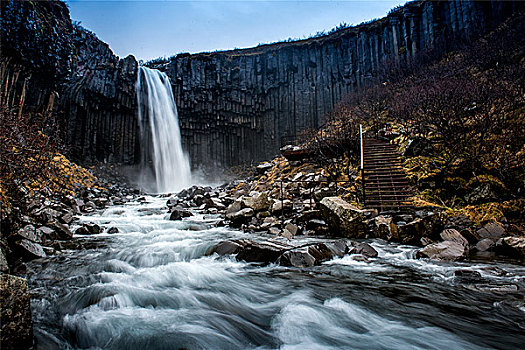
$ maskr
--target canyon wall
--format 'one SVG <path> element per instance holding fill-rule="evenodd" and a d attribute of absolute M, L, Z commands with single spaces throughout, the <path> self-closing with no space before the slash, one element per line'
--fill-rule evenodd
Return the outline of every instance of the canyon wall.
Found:
<path fill-rule="evenodd" d="M 397 65 L 405 65 L 420 56 L 430 53 L 441 54 L 488 30 L 508 16 L 521 5 L 513 2 L 456 1 L 415 1 L 391 12 L 387 17 L 362 25 L 341 30 L 327 36 L 294 42 L 279 43 L 248 49 L 190 55 L 185 53 L 172 58 L 165 64 L 156 66 L 165 70 L 171 79 L 178 107 L 185 149 L 190 150 L 192 162 L 225 165 L 267 158 L 279 152 L 281 137 L 295 135 L 303 129 L 321 127 L 326 116 L 344 95 L 363 85 L 376 80 L 387 70 Z"/>
<path fill-rule="evenodd" d="M 74 159 L 86 161 L 98 161 L 114 163 L 135 164 L 140 161 L 140 133 L 137 121 L 135 84 L 137 75 L 138 63 L 132 55 L 122 59 L 113 54 L 108 45 L 100 40 L 93 34 L 79 26 L 74 26 L 72 34 L 72 74 L 64 84 L 60 109 L 67 121 L 68 144 L 71 148 L 71 154 Z"/>
<path fill-rule="evenodd" d="M 325 117 L 344 96 L 363 85 L 376 82 L 393 67 L 406 65 L 429 53 L 442 55 L 492 28 L 514 12 L 523 9 L 525 3 L 517 1 L 415 1 L 393 11 L 387 17 L 365 24 L 340 30 L 325 36 L 298 41 L 272 44 L 249 49 L 197 54 L 181 54 L 164 61 L 158 60 L 149 66 L 163 70 L 169 75 L 178 107 L 184 146 L 190 156 L 194 166 L 228 166 L 265 159 L 277 154 L 282 136 L 296 136 L 302 129 L 322 127 Z M 138 63 L 134 57 L 119 58 L 91 32 L 71 23 L 68 9 L 62 1 L 2 1 L 2 49 L 0 82 L 2 105 L 23 106 L 24 110 L 42 112 L 53 110 L 64 129 L 73 159 L 85 162 L 101 161 L 134 165 L 140 161 L 142 146 L 137 121 L 135 87 Z"/>

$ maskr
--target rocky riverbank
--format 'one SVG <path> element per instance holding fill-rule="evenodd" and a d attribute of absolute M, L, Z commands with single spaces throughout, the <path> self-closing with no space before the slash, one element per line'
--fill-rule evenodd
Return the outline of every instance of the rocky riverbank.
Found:
<path fill-rule="evenodd" d="M 19 190 L 25 194 L 20 201 L 1 202 L 0 266 L 1 314 L 1 340 L 2 348 L 11 349 L 22 349 L 31 348 L 33 343 L 33 335 L 30 304 L 30 292 L 26 278 L 16 277 L 27 274 L 26 262 L 58 254 L 63 250 L 72 249 L 84 249 L 75 236 L 81 234 L 98 234 L 104 230 L 97 224 L 82 224 L 78 222 L 78 216 L 93 213 L 113 205 L 123 204 L 140 197 L 142 192 L 125 184 L 125 178 L 117 175 L 110 169 L 104 166 L 89 171 L 70 162 L 66 158 L 58 157 L 68 175 L 64 176 L 63 186 L 60 191 L 53 190 L 48 186 L 33 187 L 21 185 Z M 101 175 L 96 178 L 95 173 Z"/>
<path fill-rule="evenodd" d="M 271 241 L 278 240 L 280 244 L 245 241 L 230 241 L 218 246 L 215 251 L 220 254 L 236 254 L 237 258 L 245 261 L 282 262 L 296 266 L 311 266 L 322 262 L 325 257 L 316 258 L 317 254 L 314 250 L 328 251 L 328 258 L 362 249 L 357 241 L 350 242 L 350 246 L 339 250 L 314 245 L 298 248 L 288 245 L 297 236 L 325 237 L 335 244 L 334 239 L 343 238 L 354 240 L 376 238 L 391 242 L 419 246 L 418 257 L 445 261 L 510 258 L 523 260 L 525 256 L 525 240 L 523 227 L 518 223 L 511 223 L 502 218 L 499 222 L 475 223 L 464 213 L 456 213 L 432 206 L 416 207 L 397 212 L 393 211 L 379 213 L 374 209 L 364 209 L 356 202 L 356 179 L 347 181 L 330 180 L 329 175 L 325 170 L 307 161 L 290 162 L 283 158 L 277 158 L 272 161 L 256 166 L 255 174 L 244 181 L 236 181 L 216 188 L 195 186 L 168 198 L 167 203 L 171 219 L 178 220 L 192 215 L 192 211 L 208 214 L 220 214 L 224 219 L 220 224 L 235 227 L 248 232 L 263 234 Z M 289 255 L 298 255 L 298 249 L 302 259 L 290 260 Z"/>

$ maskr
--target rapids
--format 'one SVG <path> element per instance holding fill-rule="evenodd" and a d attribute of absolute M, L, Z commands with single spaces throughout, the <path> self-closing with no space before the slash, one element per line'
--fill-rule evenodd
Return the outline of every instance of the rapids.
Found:
<path fill-rule="evenodd" d="M 132 202 L 89 216 L 80 216 L 80 222 L 95 222 L 106 228 L 117 227 L 121 233 L 79 237 L 85 247 L 80 250 L 64 250 L 51 257 L 28 263 L 35 333 L 38 341 L 37 349 L 385 349 L 517 349 L 525 345 L 524 267 L 508 263 L 475 262 L 439 263 L 414 259 L 416 247 L 395 245 L 379 241 L 369 241 L 379 253 L 378 257 L 365 262 L 354 260 L 349 256 L 332 260 L 320 266 L 302 269 L 274 265 L 264 266 L 239 262 L 232 258 L 205 255 L 206 251 L 221 240 L 233 238 L 269 239 L 262 235 L 248 234 L 226 227 L 214 227 L 218 217 L 198 214 L 182 221 L 168 221 L 165 208 L 166 198 L 149 196 L 146 203 Z M 452 274 L 459 269 L 478 270 L 486 281 L 482 284 L 463 284 L 455 281 Z M 318 238 L 304 237 L 293 241 L 298 245 Z"/>

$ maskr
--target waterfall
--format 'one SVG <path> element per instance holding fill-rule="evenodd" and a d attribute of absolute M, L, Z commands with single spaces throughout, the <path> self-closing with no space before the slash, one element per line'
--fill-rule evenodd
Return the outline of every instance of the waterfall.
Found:
<path fill-rule="evenodd" d="M 178 121 L 178 114 L 169 79 L 166 74 L 157 70 L 140 66 L 136 86 L 138 106 L 138 119 L 141 130 L 142 140 L 143 159 L 147 159 L 151 156 L 157 192 L 173 192 L 178 191 L 190 185 L 191 181 L 191 173 L 189 160 L 182 148 L 180 131 Z M 147 121 L 149 122 L 149 132 L 143 124 Z M 154 149 L 149 151 L 150 144 Z"/>

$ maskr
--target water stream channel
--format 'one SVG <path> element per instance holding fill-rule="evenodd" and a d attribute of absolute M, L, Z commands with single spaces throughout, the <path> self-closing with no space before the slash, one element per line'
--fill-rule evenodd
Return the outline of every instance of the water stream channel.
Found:
<path fill-rule="evenodd" d="M 520 349 L 525 343 L 525 308 L 524 303 L 525 267 L 506 262 L 477 262 L 439 263 L 415 259 L 415 247 L 394 245 L 379 241 L 369 241 L 380 255 L 368 261 L 356 261 L 350 255 L 310 268 L 289 268 L 271 264 L 266 266 L 236 261 L 233 257 L 206 256 L 207 250 L 221 240 L 233 238 L 271 239 L 264 235 L 250 234 L 226 227 L 215 227 L 218 217 L 199 214 L 181 221 L 168 221 L 165 205 L 167 198 L 148 196 L 146 202 L 131 202 L 80 218 L 80 222 L 94 222 L 106 228 L 117 227 L 121 233 L 78 237 L 84 248 L 61 251 L 54 256 L 29 264 L 32 308 L 39 349 L 349 349 Z M 476 283 L 460 283 L 452 277 L 457 269 L 477 270 L 484 280 Z M 322 238 L 304 237 L 293 240 L 296 245 Z"/>

